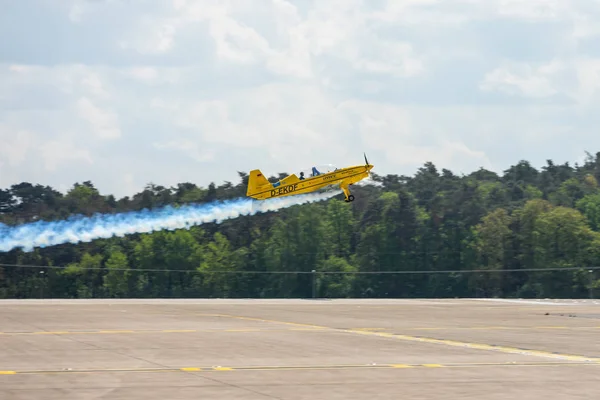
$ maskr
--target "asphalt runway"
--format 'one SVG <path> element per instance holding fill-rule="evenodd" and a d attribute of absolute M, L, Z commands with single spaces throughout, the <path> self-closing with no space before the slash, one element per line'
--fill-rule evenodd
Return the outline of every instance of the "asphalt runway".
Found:
<path fill-rule="evenodd" d="M 8 300 L 0 301 L 0 400 L 31 399 L 196 399 L 452 399 L 597 399 L 600 391 L 600 301 L 544 300 L 331 300 Z"/>

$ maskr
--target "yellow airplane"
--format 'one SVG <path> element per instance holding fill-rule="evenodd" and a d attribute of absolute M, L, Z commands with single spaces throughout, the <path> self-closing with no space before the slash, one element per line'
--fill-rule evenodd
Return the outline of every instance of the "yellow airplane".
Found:
<path fill-rule="evenodd" d="M 339 184 L 344 193 L 346 202 L 350 202 L 354 200 L 354 196 L 350 193 L 349 186 L 362 180 L 369 176 L 369 172 L 374 166 L 369 164 L 365 153 L 365 165 L 349 167 L 338 169 L 330 165 L 311 168 L 310 175 L 306 177 L 307 170 L 299 172 L 299 178 L 296 174 L 292 174 L 281 180 L 275 183 L 270 183 L 264 175 L 257 169 L 250 171 L 247 192 L 247 196 L 258 200 L 309 193 L 318 190 L 327 186 Z"/>

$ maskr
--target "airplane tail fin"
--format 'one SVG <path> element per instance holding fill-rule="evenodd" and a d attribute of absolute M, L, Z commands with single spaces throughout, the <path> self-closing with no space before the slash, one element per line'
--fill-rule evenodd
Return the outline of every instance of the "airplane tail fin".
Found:
<path fill-rule="evenodd" d="M 261 171 L 257 169 L 250 171 L 247 190 L 247 196 L 251 196 L 253 194 L 272 186 L 272 185 L 261 172 Z"/>

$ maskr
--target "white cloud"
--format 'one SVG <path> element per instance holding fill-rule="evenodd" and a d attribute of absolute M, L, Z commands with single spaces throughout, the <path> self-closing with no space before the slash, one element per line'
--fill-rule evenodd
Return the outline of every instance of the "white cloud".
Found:
<path fill-rule="evenodd" d="M 118 118 L 114 112 L 104 110 L 94 105 L 87 97 L 82 97 L 77 102 L 77 110 L 81 118 L 85 119 L 90 125 L 97 136 L 102 139 L 115 139 L 121 137 L 121 132 L 119 127 Z"/>
<path fill-rule="evenodd" d="M 579 85 L 574 91 L 573 89 L 574 94 L 580 102 L 588 104 L 592 103 L 592 106 L 598 106 L 598 97 L 597 95 L 600 89 L 600 58 L 596 59 L 587 59 L 579 60 L 575 64 L 574 68 L 577 76 Z"/>
<path fill-rule="evenodd" d="M 14 130 L 0 123 L 0 142 L 3 144 L 0 147 L 0 158 L 8 164 L 11 168 L 15 168 L 21 165 L 24 161 L 29 150 L 34 145 L 34 137 L 30 132 L 23 130 Z"/>
<path fill-rule="evenodd" d="M 133 67 L 130 72 L 131 76 L 142 81 L 149 82 L 155 81 L 158 77 L 158 72 L 156 68 L 150 67 Z"/>
<path fill-rule="evenodd" d="M 8 186 L 25 181 L 37 181 L 41 183 L 50 174 L 63 172 L 57 168 L 62 167 L 71 168 L 75 166 L 89 165 L 93 163 L 92 157 L 88 150 L 77 145 L 69 135 L 58 135 L 53 139 L 48 139 L 48 135 L 44 135 L 27 130 L 20 130 L 9 125 L 0 124 L 0 164 L 0 187 Z"/>
<path fill-rule="evenodd" d="M 145 18 L 139 23 L 138 30 L 133 33 L 131 39 L 127 40 L 123 40 L 119 42 L 119 46 L 124 50 L 133 49 L 142 54 L 155 55 L 163 53 L 168 53 L 174 42 L 178 26 L 178 21 L 170 19 L 160 20 L 153 18 Z"/>
<path fill-rule="evenodd" d="M 376 42 L 369 52 L 375 53 L 369 56 L 361 56 L 354 60 L 356 68 L 362 70 L 369 72 L 388 74 L 392 76 L 405 77 L 416 75 L 423 71 L 423 62 L 415 57 L 412 45 L 408 43 L 398 42 L 391 43 L 389 42 Z"/>
<path fill-rule="evenodd" d="M 292 171 L 317 163 L 352 164 L 361 161 L 365 150 L 379 173 L 410 174 L 426 161 L 434 161 L 439 167 L 465 172 L 482 166 L 501 170 L 523 158 L 539 164 L 551 157 L 559 162 L 576 159 L 585 151 L 597 152 L 600 94 L 599 3 L 586 1 L 438 0 L 205 1 L 135 2 L 73 0 L 61 5 L 43 0 L 31 0 L 7 10 L 15 24 L 0 25 L 0 35 L 16 39 L 0 45 L 0 146 L 1 186 L 28 180 L 68 188 L 73 182 L 91 179 L 106 193 L 125 196 L 150 181 L 165 185 L 188 181 L 203 185 L 237 179 L 237 170 Z M 44 17 L 35 20 L 45 35 L 35 42 L 27 41 L 25 27 L 31 7 L 45 7 Z"/>
<path fill-rule="evenodd" d="M 105 89 L 100 79 L 97 74 L 91 73 L 82 78 L 81 84 L 84 88 L 88 90 L 92 95 L 102 98 L 106 98 L 110 97 L 108 93 Z"/>
<path fill-rule="evenodd" d="M 333 101 L 325 96 L 316 86 L 303 86 L 299 84 L 272 84 L 237 93 L 224 100 L 217 100 L 193 103 L 182 107 L 167 103 L 154 102 L 157 107 L 170 110 L 175 126 L 183 129 L 182 138 L 210 146 L 223 146 L 242 149 L 247 152 L 250 161 L 257 152 L 265 151 L 283 168 L 302 166 L 308 159 L 327 158 L 333 147 L 339 152 L 345 152 L 347 146 L 344 142 L 344 129 L 352 128 L 344 120 L 344 116 Z"/>
<path fill-rule="evenodd" d="M 210 150 L 204 150 L 200 149 L 200 145 L 196 142 L 189 140 L 170 140 L 172 141 L 154 143 L 153 146 L 158 149 L 176 150 L 181 152 L 185 154 L 193 160 L 198 162 L 202 162 L 211 161 L 214 159 L 214 152 Z"/>
<path fill-rule="evenodd" d="M 552 81 L 552 76 L 556 73 L 562 70 L 561 66 L 554 62 L 535 68 L 528 64 L 518 64 L 500 67 L 486 74 L 484 81 L 480 84 L 480 88 L 487 91 L 496 90 L 510 94 L 516 94 L 534 98 L 547 97 L 559 93 Z"/>
<path fill-rule="evenodd" d="M 210 25 L 210 33 L 215 42 L 217 48 L 216 53 L 219 58 L 244 64 L 258 62 L 258 57 L 269 52 L 269 46 L 266 40 L 253 29 L 240 24 L 232 18 L 220 15 L 211 18 Z"/>
<path fill-rule="evenodd" d="M 67 165 L 72 161 L 81 162 L 79 161 L 84 161 L 88 164 L 93 164 L 92 156 L 88 150 L 79 148 L 70 140 L 67 138 L 60 138 L 57 140 L 51 140 L 44 143 L 40 148 L 40 152 L 45 164 L 46 171 L 52 172 L 56 170 L 59 165 Z"/>
<path fill-rule="evenodd" d="M 492 168 L 492 164 L 485 152 L 480 150 L 475 150 L 457 138 L 447 138 L 443 127 L 447 122 L 447 117 L 434 108 L 419 109 L 414 107 L 407 107 L 377 104 L 373 102 L 356 102 L 352 101 L 342 105 L 348 116 L 357 122 L 356 123 L 364 150 L 374 150 L 385 157 L 384 161 L 390 168 L 398 168 L 403 169 L 417 165 L 423 164 L 425 159 L 441 165 L 449 165 L 458 170 L 466 173 L 479 167 Z M 473 124 L 481 124 L 483 120 L 477 119 Z M 453 118 L 457 114 L 461 111 L 454 109 Z M 376 165 L 375 158 L 371 161 Z"/>
<path fill-rule="evenodd" d="M 488 169 L 493 167 L 484 152 L 471 149 L 463 143 L 451 141 L 442 141 L 435 146 L 422 145 L 424 146 L 408 145 L 393 149 L 387 146 L 383 148 L 389 158 L 398 166 L 412 166 L 418 164 L 422 164 L 422 160 L 427 160 L 432 162 L 437 165 L 452 165 L 454 173 L 469 173 L 481 167 L 488 168 Z"/>
<path fill-rule="evenodd" d="M 500 15 L 504 16 L 520 18 L 533 21 L 544 20 L 553 20 L 561 18 L 563 12 L 567 12 L 572 9 L 568 2 L 561 0 L 529 0 L 525 2 L 518 0 L 497 0 L 497 9 Z"/>
<path fill-rule="evenodd" d="M 69 13 L 69 19 L 73 22 L 77 23 L 82 21 L 82 18 L 85 13 L 84 4 L 81 2 L 75 2 L 71 7 Z"/>
<path fill-rule="evenodd" d="M 565 58 L 561 60 L 555 59 L 537 66 L 526 63 L 508 63 L 487 73 L 480 85 L 481 89 L 487 91 L 498 91 L 514 95 L 520 95 L 533 98 L 542 98 L 559 94 L 567 97 L 585 107 L 596 107 L 600 88 L 600 59 L 586 58 Z"/>

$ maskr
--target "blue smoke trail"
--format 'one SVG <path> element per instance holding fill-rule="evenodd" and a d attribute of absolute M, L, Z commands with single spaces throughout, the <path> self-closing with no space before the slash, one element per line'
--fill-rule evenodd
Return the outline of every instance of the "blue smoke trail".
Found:
<path fill-rule="evenodd" d="M 194 205 L 185 205 L 178 208 L 170 206 L 158 209 L 116 214 L 97 214 L 91 217 L 75 216 L 63 221 L 40 221 L 12 227 L 0 223 L 0 251 L 6 252 L 20 247 L 28 253 L 38 246 L 42 248 L 60 244 L 86 242 L 101 238 L 120 237 L 130 234 L 145 233 L 162 230 L 188 229 L 193 226 L 211 222 L 220 223 L 225 220 L 234 218 L 244 215 L 253 215 L 259 212 L 275 211 L 295 205 L 320 201 L 329 199 L 342 192 L 337 190 L 331 191 L 271 199 L 262 201 L 255 201 L 245 198 Z"/>

